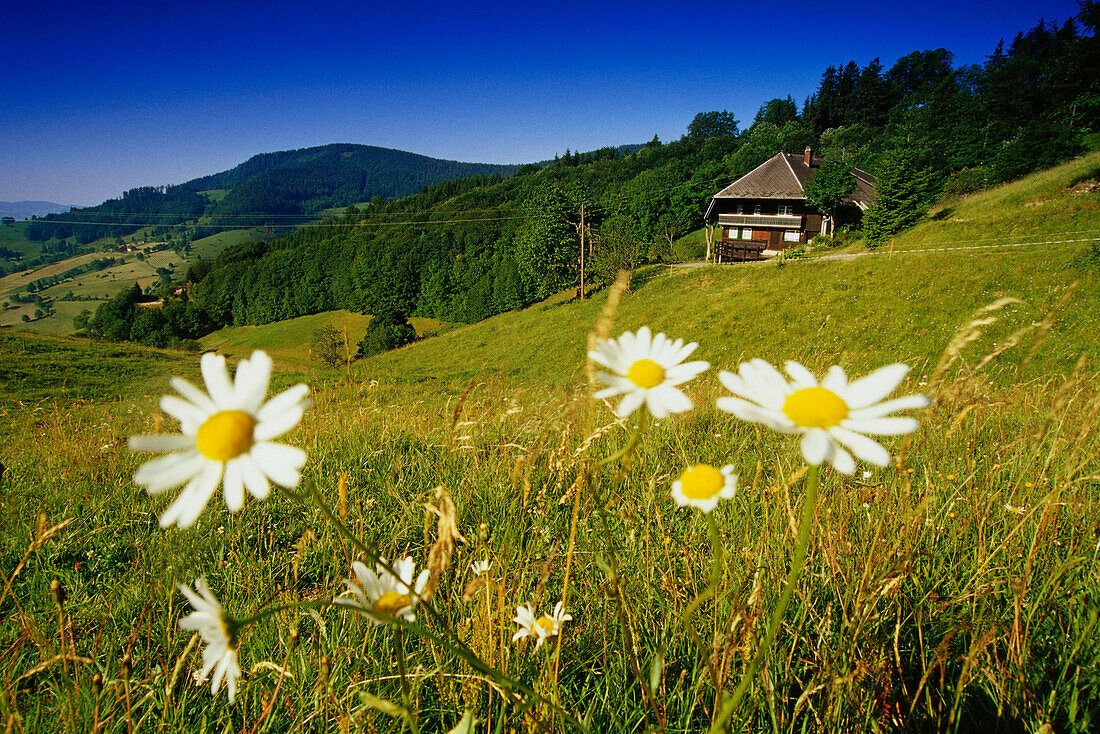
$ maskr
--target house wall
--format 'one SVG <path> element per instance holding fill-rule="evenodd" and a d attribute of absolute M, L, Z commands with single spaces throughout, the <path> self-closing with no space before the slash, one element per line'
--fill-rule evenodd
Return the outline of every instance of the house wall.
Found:
<path fill-rule="evenodd" d="M 811 205 L 803 199 L 719 199 L 715 201 L 714 214 L 737 214 L 739 204 L 741 214 L 750 215 L 755 214 L 755 206 L 760 205 L 760 216 L 778 215 L 782 204 L 793 208 L 792 215 L 803 217 L 803 228 L 799 232 L 799 242 L 789 242 L 784 239 L 784 232 L 792 230 L 756 226 L 752 228 L 752 240 L 766 242 L 768 250 L 782 250 L 807 241 L 822 231 L 822 215 Z M 740 235 L 740 228 L 723 226 L 722 235 L 725 240 L 745 240 Z"/>

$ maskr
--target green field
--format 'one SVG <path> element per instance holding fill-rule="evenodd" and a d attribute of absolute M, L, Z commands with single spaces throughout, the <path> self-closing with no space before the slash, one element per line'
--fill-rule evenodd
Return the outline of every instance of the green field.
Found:
<path fill-rule="evenodd" d="M 198 356 L 0 330 L 0 453 L 5 523 L 0 525 L 0 655 L 0 717 L 16 731 L 449 731 L 470 711 L 478 731 L 700 732 L 709 730 L 803 732 L 1090 732 L 1100 727 L 1100 307 L 1100 249 L 1083 234 L 1100 228 L 1100 195 L 1073 192 L 1094 163 L 1089 158 L 1003 189 L 970 197 L 876 252 L 848 259 L 812 259 L 639 272 L 613 315 L 612 335 L 644 326 L 693 342 L 712 368 L 683 387 L 695 409 L 650 424 L 625 460 L 611 460 L 637 425 L 592 398 L 585 364 L 586 336 L 602 322 L 608 290 L 580 303 L 568 296 L 450 330 L 343 369 L 324 369 L 307 355 L 312 330 L 331 324 L 357 341 L 368 317 L 341 312 L 211 334 L 202 344 L 238 358 L 259 347 L 277 357 L 272 392 L 305 380 L 314 400 L 299 426 L 279 439 L 306 450 L 304 481 L 350 532 L 344 536 L 317 506 L 278 491 L 231 514 L 219 490 L 193 528 L 160 530 L 156 520 L 180 490 L 152 498 L 130 479 L 144 457 L 125 449 L 126 436 L 179 429 L 156 405 L 174 373 L 200 384 Z M 825 468 L 814 504 L 798 440 L 717 410 L 718 372 L 753 358 L 800 361 L 819 375 L 836 363 L 854 378 L 899 360 L 913 367 L 894 395 L 929 394 L 912 436 L 881 438 L 893 460 L 885 469 L 863 464 L 849 477 Z M 414 625 L 399 633 L 329 604 L 363 550 L 393 559 L 407 554 L 423 569 L 433 549 L 440 584 Z M 192 609 L 175 587 L 202 577 L 237 620 L 272 609 L 240 636 L 241 685 L 234 703 L 192 682 L 205 645 L 177 623 Z M 669 487 L 687 465 L 734 465 L 740 489 L 710 516 L 673 504 Z M 512 642 L 517 604 L 548 613 L 560 599 L 573 618 L 543 646 Z M 444 565 L 439 520 L 425 505 L 447 509 L 437 486 L 453 497 L 459 542 Z M 468 565 L 492 559 L 488 576 L 475 580 Z M 67 595 L 60 608 L 50 598 L 53 579 Z"/>
<path fill-rule="evenodd" d="M 198 259 L 213 260 L 225 249 L 230 246 L 256 240 L 269 240 L 273 237 L 268 227 L 224 231 L 204 238 L 197 239 L 192 242 L 192 256 Z"/>
<path fill-rule="evenodd" d="M 306 369 L 317 367 L 317 360 L 310 358 L 310 344 L 314 332 L 324 327 L 332 327 L 342 334 L 346 331 L 348 350 L 354 355 L 370 321 L 371 316 L 342 311 L 336 311 L 305 316 L 264 326 L 228 327 L 203 337 L 200 341 L 204 350 L 245 357 L 256 349 L 264 350 L 274 358 L 290 366 Z M 409 320 L 420 336 L 437 332 L 447 325 L 432 319 L 414 317 Z"/>

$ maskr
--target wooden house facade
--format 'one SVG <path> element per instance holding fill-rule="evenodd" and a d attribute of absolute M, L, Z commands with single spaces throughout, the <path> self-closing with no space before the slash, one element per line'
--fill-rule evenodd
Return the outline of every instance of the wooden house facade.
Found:
<path fill-rule="evenodd" d="M 707 209 L 706 222 L 717 227 L 713 257 L 716 262 L 725 262 L 763 259 L 790 247 L 807 242 L 816 235 L 822 233 L 831 234 L 837 224 L 858 220 L 874 200 L 877 181 L 869 174 L 853 167 L 851 172 L 856 182 L 855 188 L 837 215 L 835 222 L 824 216 L 805 198 L 804 187 L 824 161 L 807 148 L 803 156 L 780 152 L 714 195 Z"/>

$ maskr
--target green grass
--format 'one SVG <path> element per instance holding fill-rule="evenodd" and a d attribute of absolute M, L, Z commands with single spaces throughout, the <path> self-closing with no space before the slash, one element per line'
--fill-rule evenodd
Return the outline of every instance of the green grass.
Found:
<path fill-rule="evenodd" d="M 333 327 L 342 334 L 346 331 L 350 353 L 354 355 L 370 321 L 371 316 L 342 311 L 334 311 L 300 317 L 262 326 L 227 327 L 200 339 L 203 349 L 245 357 L 257 348 L 266 351 L 273 357 L 287 364 L 302 368 L 316 367 L 318 362 L 310 357 L 310 346 L 313 333 L 322 327 Z M 445 323 L 430 319 L 414 317 L 409 320 L 419 335 L 435 333 L 446 327 Z"/>
<path fill-rule="evenodd" d="M 252 241 L 261 240 L 267 241 L 275 236 L 268 228 L 250 228 L 224 231 L 204 238 L 193 240 L 191 253 L 194 258 L 206 260 L 213 260 L 224 250 L 228 247 Z"/>
<path fill-rule="evenodd" d="M 840 363 L 853 377 L 898 360 L 914 366 L 898 394 L 928 392 L 935 400 L 912 437 L 883 439 L 895 462 L 848 478 L 826 469 L 812 525 L 807 560 L 777 637 L 729 723 L 731 731 L 856 731 L 1089 732 L 1100 723 L 1097 539 L 1100 535 L 1100 383 L 1097 339 L 1100 268 L 1081 257 L 1083 242 L 1048 247 L 881 253 L 855 259 L 757 263 L 640 275 L 616 312 L 613 334 L 642 325 L 693 341 L 713 368 L 684 387 L 696 409 L 652 424 L 627 464 L 595 465 L 624 445 L 631 427 L 590 396 L 584 367 L 585 337 L 599 318 L 606 292 L 580 303 L 565 297 L 438 335 L 353 365 L 354 378 L 301 361 L 312 330 L 323 324 L 365 326 L 365 316 L 332 314 L 215 334 L 203 344 L 240 357 L 258 346 L 278 356 L 273 391 L 307 380 L 314 401 L 300 425 L 280 439 L 308 452 L 304 473 L 358 539 L 392 559 L 408 553 L 422 569 L 437 538 L 436 487 L 449 489 L 463 536 L 431 602 L 439 617 L 417 610 L 429 639 L 408 631 L 402 650 L 420 732 L 448 731 L 470 709 L 484 731 L 571 730 L 544 701 L 551 700 L 598 732 L 705 732 L 721 699 L 741 681 L 778 603 L 790 567 L 805 487 L 797 441 L 717 411 L 718 374 L 747 358 L 798 359 L 816 371 Z M 155 518 L 179 492 L 151 498 L 130 479 L 143 458 L 125 449 L 125 436 L 177 428 L 156 406 L 171 373 L 199 382 L 196 356 L 0 331 L 0 460 L 4 462 L 0 568 L 12 591 L 0 603 L 0 717 L 19 731 L 341 731 L 400 731 L 408 727 L 388 713 L 404 701 L 393 633 L 337 608 L 278 611 L 241 637 L 242 686 L 233 705 L 190 682 L 203 650 L 177 622 L 191 609 L 174 587 L 205 575 L 218 598 L 238 619 L 281 604 L 333 598 L 357 552 L 317 510 L 279 492 L 232 515 L 217 494 L 192 530 L 159 530 Z M 687 608 L 708 585 L 713 560 L 705 517 L 674 505 L 668 488 L 687 464 L 734 464 L 741 487 L 714 515 L 724 551 L 715 594 L 685 623 Z M 543 648 L 510 643 L 516 604 L 547 612 L 563 597 L 573 620 Z M 978 309 L 1004 296 L 1021 300 L 996 312 L 937 382 L 932 373 L 947 345 Z M 442 639 L 452 633 L 489 666 L 543 698 L 528 713 Z M 965 224 L 944 219 L 926 228 L 926 246 L 951 237 Z M 473 581 L 467 566 L 491 558 L 490 583 Z M 1071 204 L 1051 185 L 1048 217 Z M 68 594 L 60 612 L 49 599 L 54 578 Z M 1032 207 L 1005 205 L 1005 217 L 1029 216 Z M 1046 183 L 1041 176 L 1021 200 L 1035 200 Z"/>
<path fill-rule="evenodd" d="M 217 203 L 223 200 L 228 195 L 229 191 L 228 189 L 211 189 L 211 190 L 198 191 L 199 194 L 207 197 L 212 202 Z"/>
<path fill-rule="evenodd" d="M 37 256 L 41 251 L 42 243 L 29 240 L 25 235 L 26 222 L 20 221 L 11 226 L 0 226 L 0 246 L 22 254 L 24 258 Z"/>
<path fill-rule="evenodd" d="M 82 339 L 62 338 L 5 329 L 0 331 L 0 405 L 6 409 L 17 402 L 36 404 L 44 400 L 54 400 L 66 404 L 83 402 L 108 403 L 163 387 L 165 374 L 183 369 L 194 374 L 193 357 L 178 352 L 151 349 L 124 344 L 98 342 Z"/>
<path fill-rule="evenodd" d="M 946 206 L 933 208 L 926 220 L 887 243 L 881 249 L 908 249 L 938 246 L 981 245 L 1001 245 L 1040 240 L 1060 240 L 1100 236 L 1100 193 L 1083 193 L 1075 187 L 1082 182 L 1100 180 L 1100 150 L 1066 164 L 991 190 L 978 193 Z M 1064 249 L 1067 245 L 1056 245 L 1057 249 Z"/>

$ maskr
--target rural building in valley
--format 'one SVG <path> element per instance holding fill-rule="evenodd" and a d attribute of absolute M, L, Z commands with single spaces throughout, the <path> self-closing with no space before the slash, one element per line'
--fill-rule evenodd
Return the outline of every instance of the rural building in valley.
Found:
<path fill-rule="evenodd" d="M 802 156 L 786 153 L 778 153 L 713 196 L 707 209 L 706 221 L 717 226 L 714 255 L 717 262 L 756 260 L 807 241 L 819 233 L 831 234 L 836 225 L 859 220 L 875 199 L 876 178 L 858 168 L 850 169 L 856 185 L 833 222 L 805 199 L 804 186 L 824 162 L 822 158 L 813 156 L 812 148 L 807 148 Z"/>

